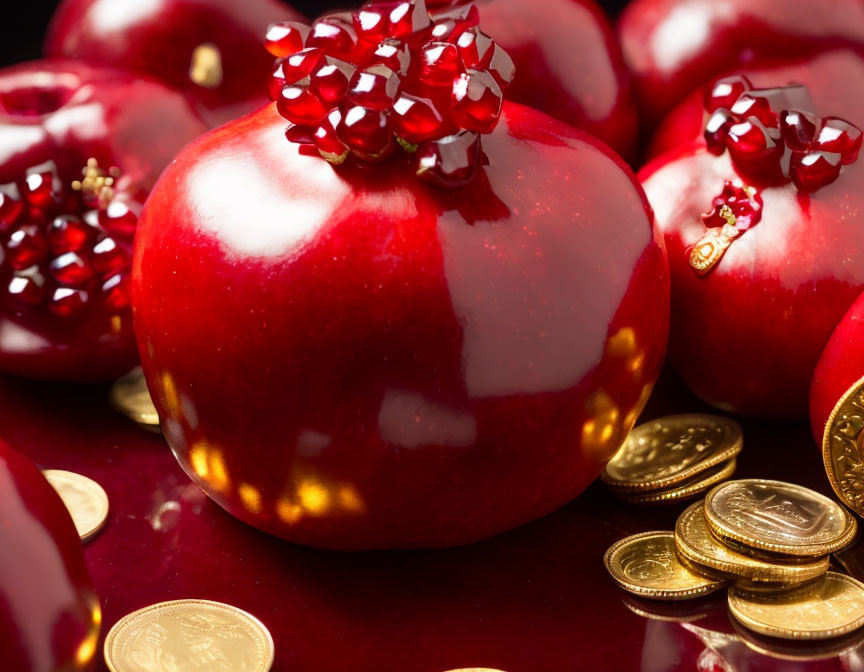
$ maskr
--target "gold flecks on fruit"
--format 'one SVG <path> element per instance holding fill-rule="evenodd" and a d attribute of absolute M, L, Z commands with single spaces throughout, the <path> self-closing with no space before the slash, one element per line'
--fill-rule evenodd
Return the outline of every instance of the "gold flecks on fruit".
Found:
<path fill-rule="evenodd" d="M 98 161 L 94 158 L 90 158 L 82 172 L 82 179 L 71 182 L 73 190 L 81 192 L 85 202 L 96 207 L 106 207 L 115 196 L 115 184 L 120 175 L 119 168 L 113 167 L 106 171 L 99 166 Z"/>
<path fill-rule="evenodd" d="M 73 472 L 58 470 L 44 470 L 43 475 L 57 492 L 68 510 L 77 530 L 82 542 L 87 542 L 97 535 L 104 526 L 107 520 L 109 509 L 109 501 L 106 493 L 100 485 L 91 479 Z"/>
<path fill-rule="evenodd" d="M 719 261 L 734 240 L 740 235 L 741 231 L 734 224 L 734 218 L 732 224 L 726 223 L 721 227 L 715 227 L 707 229 L 703 236 L 692 246 L 689 256 L 689 263 L 694 270 L 701 275 L 707 274 Z"/>

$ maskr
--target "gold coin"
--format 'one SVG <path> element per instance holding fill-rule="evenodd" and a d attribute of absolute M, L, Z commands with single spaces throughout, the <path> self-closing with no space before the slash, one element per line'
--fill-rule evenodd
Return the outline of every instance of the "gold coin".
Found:
<path fill-rule="evenodd" d="M 707 496 L 705 502 L 706 517 L 712 532 L 722 540 L 773 553 L 795 556 L 819 556 L 836 551 L 851 543 L 857 530 L 857 523 L 847 510 L 831 499 L 802 486 L 776 481 L 757 479 L 746 479 L 725 483 L 715 487 Z"/>
<path fill-rule="evenodd" d="M 669 503 L 677 502 L 697 495 L 732 476 L 736 468 L 736 461 L 734 457 L 725 463 L 718 465 L 675 487 L 666 490 L 623 494 L 617 493 L 622 500 L 632 503 L 648 504 Z"/>
<path fill-rule="evenodd" d="M 621 540 L 608 549 L 604 557 L 604 562 L 609 573 L 618 585 L 629 592 L 645 597 L 663 600 L 678 600 L 691 598 L 710 593 L 726 585 L 725 581 L 703 577 L 688 570 L 677 559 L 673 532 L 661 532 L 636 534 Z"/>
<path fill-rule="evenodd" d="M 733 587 L 728 594 L 729 609 L 735 618 L 748 628 L 760 634 L 784 639 L 811 640 L 829 639 L 849 633 L 864 625 L 864 586 L 853 578 L 834 572 L 828 572 L 823 580 L 804 588 L 770 594 L 753 594 Z"/>
<path fill-rule="evenodd" d="M 190 599 L 173 601 L 156 604 L 124 616 L 108 633 L 104 647 L 105 660 L 110 672 L 154 672 L 160 670 L 207 670 L 218 669 L 223 672 L 269 672 L 274 660 L 274 645 L 270 633 L 258 619 L 235 607 L 217 602 Z"/>
<path fill-rule="evenodd" d="M 821 641 L 815 640 L 786 640 L 762 635 L 746 628 L 733 618 L 731 622 L 733 628 L 743 643 L 751 650 L 763 655 L 780 660 L 803 662 L 823 660 L 840 656 L 854 651 L 862 645 L 864 637 L 861 632 L 854 632 L 841 637 Z"/>
<path fill-rule="evenodd" d="M 149 393 L 142 369 L 138 367 L 125 376 L 115 381 L 110 390 L 110 402 L 115 409 L 128 417 L 138 424 L 155 427 L 159 427 L 159 417 Z"/>
<path fill-rule="evenodd" d="M 665 489 L 690 479 L 713 466 L 726 462 L 739 453 L 743 444 L 743 435 L 740 425 L 735 421 L 724 417 L 705 414 L 685 414 L 664 417 L 638 426 L 631 431 L 623 445 L 608 464 L 601 477 L 608 484 L 617 490 L 628 491 L 641 491 Z"/>
<path fill-rule="evenodd" d="M 732 576 L 739 577 L 755 582 L 798 583 L 821 576 L 828 571 L 829 559 L 827 555 L 813 561 L 790 564 L 778 564 L 747 556 L 730 549 L 714 537 L 707 524 L 703 501 L 692 504 L 684 511 L 676 523 L 675 536 L 676 548 L 682 559 L 708 571 L 724 577 Z"/>
<path fill-rule="evenodd" d="M 830 482 L 834 491 L 841 501 L 858 514 L 864 516 L 864 443 L 864 381 L 864 377 L 849 388 L 840 399 L 831 413 L 825 427 L 822 444 L 822 453 L 824 465 Z"/>
<path fill-rule="evenodd" d="M 105 524 L 109 510 L 109 503 L 107 495 L 102 487 L 98 483 L 87 477 L 71 472 L 59 470 L 43 470 L 43 475 L 57 492 L 68 510 L 82 542 L 86 542 L 95 537 Z"/>

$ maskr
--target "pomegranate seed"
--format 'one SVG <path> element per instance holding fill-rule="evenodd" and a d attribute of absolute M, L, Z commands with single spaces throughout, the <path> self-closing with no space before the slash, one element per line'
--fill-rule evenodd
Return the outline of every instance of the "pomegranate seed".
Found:
<path fill-rule="evenodd" d="M 54 254 L 60 254 L 71 251 L 80 251 L 89 245 L 95 236 L 96 230 L 91 226 L 74 215 L 63 215 L 54 219 L 50 226 L 48 233 L 48 239 L 51 250 Z"/>
<path fill-rule="evenodd" d="M 485 69 L 491 61 L 494 41 L 487 35 L 475 27 L 462 33 L 457 40 L 457 45 L 466 67 L 472 69 Z"/>
<path fill-rule="evenodd" d="M 265 47 L 274 57 L 283 58 L 293 55 L 303 49 L 305 40 L 309 34 L 309 27 L 299 23 L 288 21 L 269 24 L 265 37 Z"/>
<path fill-rule="evenodd" d="M 461 186 L 470 182 L 476 172 L 480 143 L 479 136 L 475 133 L 468 131 L 463 131 L 458 134 L 422 144 L 418 149 L 416 158 L 417 164 L 417 175 L 425 180 L 448 186 Z"/>
<path fill-rule="evenodd" d="M 353 24 L 357 35 L 360 40 L 374 41 L 377 42 L 390 34 L 389 15 L 394 5 L 387 3 L 381 4 L 371 4 L 365 5 L 357 12 L 353 16 Z"/>
<path fill-rule="evenodd" d="M 312 25 L 311 31 L 306 41 L 306 47 L 317 47 L 323 49 L 328 55 L 339 58 L 349 58 L 357 46 L 357 35 L 353 25 L 353 18 L 350 13 L 336 13 L 321 18 Z"/>
<path fill-rule="evenodd" d="M 441 114 L 431 100 L 402 92 L 398 97 L 393 106 L 392 113 L 392 121 L 395 133 L 404 141 L 413 145 L 441 136 L 443 131 L 447 126 Z"/>
<path fill-rule="evenodd" d="M 350 152 L 340 139 L 337 132 L 337 128 L 342 118 L 342 112 L 337 108 L 332 110 L 322 121 L 314 133 L 314 142 L 321 156 L 331 163 L 338 165 L 344 162 Z"/>
<path fill-rule="evenodd" d="M 99 211 L 95 219 L 104 230 L 112 235 L 124 238 L 132 238 L 137 228 L 138 215 L 126 201 L 116 198 L 104 209 Z M 87 219 L 94 216 L 90 213 L 85 213 L 84 222 L 93 221 Z"/>
<path fill-rule="evenodd" d="M 384 65 L 401 76 L 407 75 L 411 62 L 411 55 L 408 46 L 398 40 L 392 39 L 385 39 L 378 46 L 372 56 L 371 61 L 372 65 Z"/>
<path fill-rule="evenodd" d="M 767 126 L 778 126 L 778 120 L 777 115 L 772 109 L 768 99 L 764 97 L 753 95 L 757 92 L 742 94 L 732 107 L 731 111 L 734 116 L 741 118 L 755 117 L 763 124 Z"/>
<path fill-rule="evenodd" d="M 862 144 L 862 131 L 854 125 L 839 118 L 827 117 L 823 121 L 816 143 L 821 151 L 826 152 L 841 153 L 842 163 L 846 165 L 853 163 L 857 160 Z"/>
<path fill-rule="evenodd" d="M 470 70 L 453 82 L 451 113 L 455 123 L 464 129 L 481 133 L 489 133 L 494 129 L 498 122 L 502 107 L 503 95 L 500 88 L 492 75 L 485 71 Z"/>
<path fill-rule="evenodd" d="M 284 60 L 282 59 L 277 59 L 274 64 L 268 84 L 268 93 L 271 101 L 275 101 L 277 100 L 282 89 L 288 83 L 285 77 L 283 66 Z"/>
<path fill-rule="evenodd" d="M 91 262 L 92 268 L 100 275 L 119 271 L 129 266 L 129 255 L 123 248 L 119 247 L 114 239 L 110 237 L 106 237 L 95 245 L 92 251 Z"/>
<path fill-rule="evenodd" d="M 383 111 L 366 109 L 358 105 L 349 109 L 336 127 L 340 139 L 354 152 L 364 158 L 375 159 L 381 158 L 392 148 L 393 142 L 392 132 L 389 126 L 387 114 Z"/>
<path fill-rule="evenodd" d="M 806 151 L 813 142 L 821 121 L 814 115 L 805 112 L 794 110 L 786 110 L 781 113 L 780 118 L 781 135 L 787 146 L 793 151 Z"/>
<path fill-rule="evenodd" d="M 66 287 L 58 287 L 53 293 L 48 305 L 50 311 L 57 316 L 66 318 L 73 317 L 81 313 L 85 306 L 89 298 L 87 292 Z"/>
<path fill-rule="evenodd" d="M 388 19 L 390 29 L 388 35 L 398 37 L 409 35 L 414 35 L 429 28 L 432 24 L 426 5 L 425 0 L 405 0 L 393 4 Z"/>
<path fill-rule="evenodd" d="M 704 134 L 708 150 L 712 153 L 719 156 L 726 150 L 726 143 L 729 132 L 729 128 L 733 125 L 734 120 L 730 112 L 724 108 L 720 108 L 713 112 L 706 124 Z"/>
<path fill-rule="evenodd" d="M 317 48 L 309 48 L 283 59 L 281 68 L 283 76 L 287 84 L 294 84 L 302 80 L 310 75 L 324 65 L 326 54 L 324 50 Z M 278 100 L 278 92 L 276 98 Z"/>
<path fill-rule="evenodd" d="M 68 252 L 54 259 L 51 263 L 50 267 L 52 274 L 57 281 L 62 284 L 71 287 L 82 287 L 88 284 L 94 278 L 94 272 L 90 265 L 75 252 Z"/>
<path fill-rule="evenodd" d="M 47 259 L 49 250 L 47 238 L 39 225 L 27 224 L 19 227 L 12 232 L 6 245 L 7 262 L 13 269 L 22 270 L 41 263 Z"/>
<path fill-rule="evenodd" d="M 479 26 L 479 12 L 475 5 L 470 5 L 467 9 L 463 8 L 459 8 L 448 14 L 443 15 L 437 15 L 437 19 L 431 31 L 431 39 L 439 41 L 447 41 L 455 43 L 464 31 Z"/>
<path fill-rule="evenodd" d="M 453 80 L 459 76 L 465 70 L 457 47 L 453 44 L 446 42 L 428 42 L 422 48 L 420 56 L 419 80 L 425 84 L 433 86 L 452 86 Z"/>
<path fill-rule="evenodd" d="M 311 76 L 309 88 L 310 93 L 326 106 L 337 105 L 347 95 L 349 83 L 356 70 L 355 66 L 335 58 L 327 57 L 324 65 Z"/>
<path fill-rule="evenodd" d="M 376 65 L 355 73 L 349 85 L 348 98 L 352 103 L 371 109 L 386 110 L 390 108 L 399 92 L 401 81 L 398 75 L 385 65 Z"/>
<path fill-rule="evenodd" d="M 111 276 L 102 283 L 101 290 L 101 297 L 103 304 L 112 309 L 119 311 L 127 308 L 130 304 L 129 278 L 128 274 L 119 273 Z"/>
<path fill-rule="evenodd" d="M 303 145 L 315 145 L 315 129 L 307 126 L 291 125 L 286 131 L 286 137 L 290 142 Z"/>
<path fill-rule="evenodd" d="M 713 85 L 706 93 L 704 107 L 710 114 L 722 108 L 729 109 L 732 107 L 742 94 L 752 89 L 752 85 L 748 78 L 742 75 L 737 75 L 717 80 Z"/>
<path fill-rule="evenodd" d="M 21 215 L 24 206 L 21 200 L 20 192 L 15 184 L 8 184 L 4 185 L 0 185 L 0 232 L 5 231 L 15 223 Z"/>
<path fill-rule="evenodd" d="M 818 152 L 812 152 L 793 158 L 790 168 L 791 177 L 796 186 L 803 191 L 812 192 L 836 180 L 839 176 L 841 168 L 841 157 L 838 153 Z"/>
<path fill-rule="evenodd" d="M 311 93 L 306 86 L 294 84 L 283 88 L 277 101 L 277 109 L 282 116 L 295 124 L 306 125 L 316 125 L 327 114 L 327 109 L 322 102 Z"/>
<path fill-rule="evenodd" d="M 45 280 L 36 266 L 14 274 L 9 283 L 6 291 L 13 303 L 23 307 L 32 307 L 37 305 L 42 302 L 46 294 L 46 285 Z"/>
<path fill-rule="evenodd" d="M 747 120 L 730 126 L 728 136 L 728 148 L 734 159 L 760 158 L 768 154 L 775 154 L 783 149 L 776 141 L 779 137 L 779 133 L 765 126 L 755 117 L 751 117 Z"/>
<path fill-rule="evenodd" d="M 57 173 L 56 165 L 52 162 L 29 169 L 25 179 L 23 193 L 24 199 L 32 206 L 38 208 L 45 208 L 55 204 L 56 196 L 61 190 L 60 182 Z"/>

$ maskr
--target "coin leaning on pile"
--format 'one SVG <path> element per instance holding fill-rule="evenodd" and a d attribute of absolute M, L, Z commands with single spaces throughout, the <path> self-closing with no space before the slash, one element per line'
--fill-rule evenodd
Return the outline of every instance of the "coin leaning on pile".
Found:
<path fill-rule="evenodd" d="M 737 456 L 743 445 L 743 433 L 740 425 L 732 419 L 708 414 L 684 414 L 664 417 L 640 425 L 633 429 L 620 449 L 607 465 L 601 478 L 619 498 L 627 502 L 647 504 L 671 503 L 691 498 L 727 479 L 734 473 Z"/>
<path fill-rule="evenodd" d="M 740 624 L 764 636 L 800 640 L 818 640 L 838 637 L 864 626 L 864 584 L 842 574 L 829 571 L 829 555 L 851 544 L 858 528 L 855 520 L 840 504 L 807 488 L 783 482 L 758 479 L 747 479 L 723 483 L 714 487 L 703 501 L 692 504 L 679 516 L 674 534 L 669 532 L 644 533 L 621 540 L 607 551 L 604 563 L 617 584 L 629 592 L 654 599 L 688 599 L 732 584 L 728 596 L 730 612 Z M 675 547 L 669 553 L 669 539 Z"/>

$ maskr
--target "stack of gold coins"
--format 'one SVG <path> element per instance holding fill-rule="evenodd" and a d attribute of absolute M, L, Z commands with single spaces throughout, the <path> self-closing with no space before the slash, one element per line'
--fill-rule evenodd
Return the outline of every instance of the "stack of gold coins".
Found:
<path fill-rule="evenodd" d="M 687 414 L 664 417 L 638 426 L 630 434 L 620 449 L 608 464 L 601 477 L 618 497 L 629 502 L 649 504 L 670 503 L 694 497 L 731 476 L 735 470 L 736 457 L 743 447 L 743 431 L 736 421 L 723 417 L 705 414 Z"/>
<path fill-rule="evenodd" d="M 608 550 L 604 562 L 616 583 L 633 594 L 658 599 L 687 599 L 731 585 L 728 597 L 730 614 L 743 626 L 763 636 L 801 640 L 821 640 L 842 636 L 864 625 L 864 585 L 843 574 L 829 572 L 829 556 L 851 544 L 858 528 L 855 519 L 838 503 L 804 487 L 777 481 L 751 479 L 726 482 L 714 487 L 704 500 L 690 505 L 678 518 L 674 532 L 654 532 L 635 535 L 618 542 Z"/>

